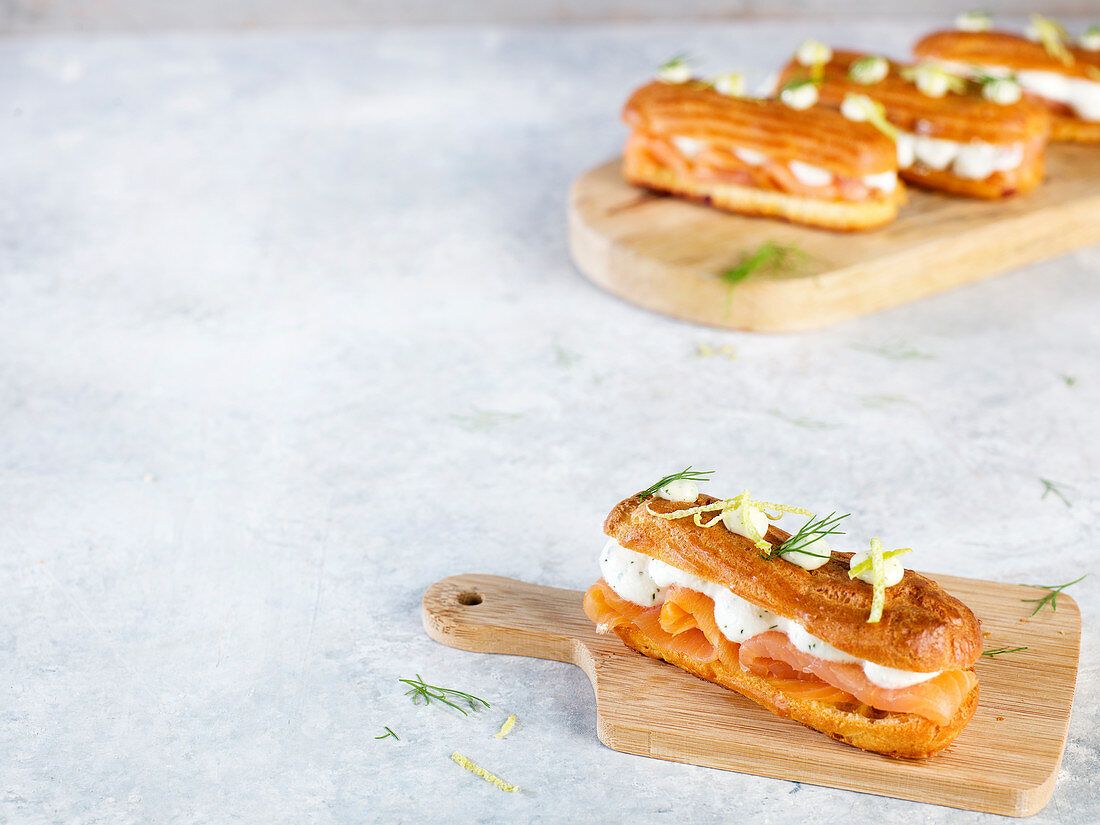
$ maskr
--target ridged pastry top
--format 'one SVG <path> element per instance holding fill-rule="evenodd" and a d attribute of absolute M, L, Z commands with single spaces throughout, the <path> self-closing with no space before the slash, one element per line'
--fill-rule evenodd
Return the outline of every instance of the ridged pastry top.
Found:
<path fill-rule="evenodd" d="M 914 47 L 914 53 L 919 59 L 948 61 L 980 66 L 1001 66 L 1016 70 L 1036 70 L 1053 72 L 1100 82 L 1100 52 L 1092 52 L 1066 44 L 1067 51 L 1075 58 L 1070 66 L 1050 55 L 1042 44 L 1012 33 L 992 31 L 986 32 L 970 32 L 949 30 L 932 33 L 920 40 Z"/>
<path fill-rule="evenodd" d="M 866 86 L 853 80 L 848 75 L 851 64 L 868 55 L 838 50 L 825 66 L 819 92 L 821 101 L 827 105 L 839 107 L 848 93 L 866 95 L 885 106 L 887 120 L 903 130 L 921 135 L 963 142 L 978 140 L 990 143 L 1011 143 L 1045 136 L 1050 130 L 1050 114 L 1042 104 L 1025 98 L 1011 105 L 1002 105 L 986 100 L 981 94 L 981 84 L 968 81 L 966 93 L 949 92 L 939 99 L 921 93 L 915 84 L 902 78 L 900 74 L 901 65 L 889 61 L 890 72 L 883 80 Z M 780 83 L 807 75 L 807 68 L 792 60 L 783 70 Z"/>
<path fill-rule="evenodd" d="M 729 97 L 700 82 L 677 84 L 654 81 L 636 90 L 625 104 L 622 117 L 634 129 L 657 135 L 690 137 L 727 150 L 741 148 L 760 152 L 777 161 L 786 162 L 793 160 L 808 162 L 844 177 L 857 177 L 897 170 L 894 143 L 869 124 L 850 122 L 834 110 L 819 106 L 797 112 L 777 100 Z"/>
<path fill-rule="evenodd" d="M 968 608 L 929 579 L 907 570 L 901 583 L 888 588 L 884 612 L 879 623 L 866 623 L 873 595 L 870 584 L 848 578 L 848 554 L 835 554 L 831 561 L 811 572 L 781 559 L 764 559 L 748 538 L 730 532 L 720 525 L 708 528 L 697 526 L 690 517 L 666 521 L 653 513 L 667 513 L 718 500 L 701 494 L 694 504 L 633 496 L 617 504 L 605 521 L 604 532 L 629 549 L 663 561 L 678 568 L 729 587 L 733 593 L 776 614 L 796 620 L 812 634 L 848 654 L 891 668 L 921 672 L 971 668 L 981 653 L 982 640 L 979 621 Z M 772 526 L 767 539 L 778 543 L 788 535 Z"/>

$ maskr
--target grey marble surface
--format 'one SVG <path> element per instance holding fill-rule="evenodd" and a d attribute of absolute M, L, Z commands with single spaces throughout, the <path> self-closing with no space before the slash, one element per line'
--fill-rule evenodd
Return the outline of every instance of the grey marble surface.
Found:
<path fill-rule="evenodd" d="M 581 671 L 565 664 L 459 652 L 431 642 L 420 628 L 419 599 L 428 583 L 456 572 L 487 572 L 579 590 L 596 578 L 602 516 L 623 495 L 684 464 L 717 468 L 716 492 L 748 487 L 774 500 L 853 512 L 851 533 L 918 548 L 913 567 L 998 580 L 1048 584 L 1094 573 L 1072 590 L 1085 616 L 1081 673 L 1061 779 L 1038 823 L 1090 823 L 1100 820 L 1096 521 L 1100 488 L 1100 248 L 1086 250 L 814 334 L 758 336 L 693 327 L 628 306 L 590 286 L 570 265 L 563 232 L 566 186 L 578 172 L 615 154 L 624 134 L 615 114 L 626 92 L 668 54 L 687 48 L 714 69 L 742 65 L 762 75 L 805 35 L 903 53 L 913 30 L 893 23 L 829 24 L 778 24 L 305 34 L 41 38 L 0 42 L 0 686 L 0 822 L 626 822 L 993 822 L 984 815 L 621 755 L 598 744 L 591 688 Z M 488 698 L 494 708 L 467 719 L 444 708 L 412 706 L 396 679 L 414 674 Z M 448 761 L 456 748 L 525 789 L 504 795 Z M 699 344 L 731 347 L 736 357 L 697 357 Z M 520 722 L 508 739 L 491 737 L 509 712 Z M 1044 494 L 1042 478 L 1058 483 L 1066 499 Z M 402 738 L 376 741 L 387 724 Z"/>

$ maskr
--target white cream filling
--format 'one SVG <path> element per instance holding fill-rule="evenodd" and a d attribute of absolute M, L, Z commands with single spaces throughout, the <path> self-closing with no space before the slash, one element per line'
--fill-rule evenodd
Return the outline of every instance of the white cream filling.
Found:
<path fill-rule="evenodd" d="M 817 187 L 831 185 L 834 181 L 833 173 L 825 169 L 793 159 L 788 166 L 795 178 L 805 185 Z M 897 174 L 892 169 L 884 172 L 866 175 L 860 178 L 863 184 L 873 189 L 877 189 L 885 193 L 891 193 L 897 188 Z M 673 144 L 684 157 L 690 159 L 695 157 L 708 147 L 706 142 L 692 137 L 681 135 L 674 135 L 670 139 Z M 757 151 L 742 147 L 734 147 L 731 152 L 749 166 L 760 166 L 768 161 L 767 155 Z"/>
<path fill-rule="evenodd" d="M 796 160 L 791 160 L 788 165 L 795 178 L 805 185 L 818 187 L 829 185 L 833 180 L 833 175 L 829 170 Z"/>
<path fill-rule="evenodd" d="M 940 64 L 958 74 L 972 77 L 980 73 L 993 77 L 1015 77 L 1022 88 L 1040 97 L 1069 106 L 1081 119 L 1092 121 L 1100 120 L 1100 82 L 1076 77 L 1070 77 L 1060 73 L 1037 70 L 1020 70 L 1015 72 L 1007 67 L 994 65 L 972 66 L 963 63 L 951 62 Z"/>
<path fill-rule="evenodd" d="M 757 151 L 740 147 L 736 147 L 733 151 L 736 157 L 751 166 L 759 166 L 764 164 L 768 159 L 766 155 Z"/>
<path fill-rule="evenodd" d="M 706 143 L 698 139 L 686 136 L 675 135 L 670 139 L 680 153 L 688 158 L 693 158 L 706 148 Z"/>
<path fill-rule="evenodd" d="M 1012 170 L 1020 166 L 1023 161 L 1024 153 L 1022 143 L 1002 144 L 992 144 L 980 141 L 964 143 L 918 135 L 909 132 L 899 131 L 896 141 L 898 165 L 905 170 L 918 162 L 932 169 L 941 171 L 950 167 L 952 172 L 960 178 L 978 180 L 987 178 L 996 172 Z"/>
<path fill-rule="evenodd" d="M 859 664 L 870 682 L 884 689 L 899 689 L 923 682 L 938 676 L 940 671 L 924 673 L 906 671 L 878 665 L 843 652 L 811 634 L 797 622 L 761 608 L 734 594 L 725 586 L 688 573 L 659 560 L 624 548 L 613 539 L 609 539 L 600 557 L 601 574 L 612 590 L 622 598 L 640 606 L 652 607 L 663 603 L 669 586 L 683 586 L 700 592 L 713 599 L 715 620 L 722 633 L 732 642 L 740 643 L 769 630 L 775 630 L 786 634 L 795 648 L 810 655 L 833 662 Z"/>
<path fill-rule="evenodd" d="M 1058 73 L 1032 70 L 1021 70 L 1016 73 L 1017 80 L 1023 88 L 1044 98 L 1068 105 L 1083 120 L 1096 121 L 1100 120 L 1100 83 L 1082 78 L 1069 77 Z"/>

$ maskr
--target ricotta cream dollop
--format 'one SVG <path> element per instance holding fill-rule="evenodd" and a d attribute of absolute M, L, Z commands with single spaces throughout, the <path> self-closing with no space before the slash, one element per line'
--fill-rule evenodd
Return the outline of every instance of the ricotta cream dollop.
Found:
<path fill-rule="evenodd" d="M 869 681 L 883 689 L 900 689 L 929 680 L 939 675 L 940 671 L 926 673 L 905 671 L 879 665 L 843 652 L 811 634 L 797 622 L 764 609 L 736 595 L 725 586 L 679 569 L 659 560 L 623 547 L 615 539 L 608 539 L 600 558 L 601 573 L 608 584 L 621 598 L 643 607 L 663 605 L 669 586 L 683 586 L 702 593 L 713 599 L 715 619 L 722 633 L 732 642 L 740 643 L 769 630 L 775 630 L 786 634 L 795 648 L 805 653 L 831 662 L 859 664 Z"/>

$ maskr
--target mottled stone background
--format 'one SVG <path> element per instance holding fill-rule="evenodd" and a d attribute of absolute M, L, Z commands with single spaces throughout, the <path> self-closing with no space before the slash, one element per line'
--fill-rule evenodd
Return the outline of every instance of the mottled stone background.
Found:
<path fill-rule="evenodd" d="M 1051 803 L 1033 822 L 1086 824 L 1100 820 L 1097 608 L 1100 439 L 1100 248 L 1085 250 L 819 333 L 761 336 L 703 329 L 633 308 L 591 287 L 571 266 L 563 233 L 566 190 L 575 174 L 616 154 L 625 133 L 616 116 L 625 94 L 663 58 L 686 49 L 715 69 L 744 65 L 763 77 L 806 35 L 901 54 L 932 18 L 917 21 L 710 23 L 325 32 L 41 35 L 0 41 L 0 727 L 0 822 L 675 822 L 702 823 L 1001 822 L 987 816 L 620 755 L 596 741 L 592 692 L 582 672 L 565 664 L 463 653 L 432 643 L 420 629 L 419 597 L 431 581 L 458 572 L 485 572 L 580 589 L 596 576 L 602 516 L 622 496 L 685 464 L 717 468 L 715 492 L 749 487 L 770 499 L 851 513 L 851 533 L 917 548 L 913 567 L 1005 581 L 1055 583 L 1093 573 L 1072 590 L 1084 613 L 1082 669 L 1062 775 Z M 414 674 L 488 698 L 494 708 L 468 719 L 441 707 L 413 707 L 396 679 Z M 505 796 L 448 761 L 457 748 L 526 790 Z M 509 712 L 520 720 L 507 740 L 490 736 Z M 402 739 L 374 740 L 388 724 Z M 701 345 L 733 353 L 700 358 Z"/>

